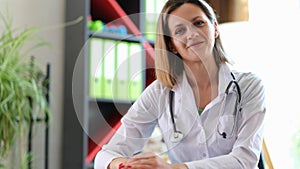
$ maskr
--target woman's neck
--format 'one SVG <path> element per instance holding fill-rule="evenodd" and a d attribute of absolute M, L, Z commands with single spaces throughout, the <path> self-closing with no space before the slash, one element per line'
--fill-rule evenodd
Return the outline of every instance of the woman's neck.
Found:
<path fill-rule="evenodd" d="M 204 109 L 208 103 L 209 104 L 218 94 L 218 71 L 219 69 L 216 63 L 212 64 L 204 64 L 201 62 L 196 62 L 192 63 L 185 63 L 185 68 L 188 80 L 192 88 L 194 95 L 195 99 L 195 103 L 198 109 L 199 108 Z"/>
<path fill-rule="evenodd" d="M 215 62 L 211 64 L 204 64 L 201 62 L 192 62 L 188 63 L 185 63 L 185 68 L 190 85 L 193 87 L 197 86 L 200 89 L 204 89 L 218 84 L 218 67 Z"/>

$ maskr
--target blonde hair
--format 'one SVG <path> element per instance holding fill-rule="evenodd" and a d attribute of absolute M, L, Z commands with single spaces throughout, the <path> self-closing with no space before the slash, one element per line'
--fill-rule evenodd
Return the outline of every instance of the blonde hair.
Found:
<path fill-rule="evenodd" d="M 183 73 L 184 68 L 181 56 L 178 54 L 176 55 L 172 53 L 170 47 L 171 39 L 169 30 L 168 23 L 169 14 L 179 7 L 185 3 L 191 3 L 196 5 L 200 7 L 204 12 L 211 22 L 212 23 L 217 22 L 216 16 L 211 6 L 202 0 L 168 0 L 164 6 L 162 10 L 158 19 L 157 27 L 157 31 L 155 45 L 155 71 L 157 80 L 161 82 L 165 86 L 169 88 L 173 88 L 176 83 L 176 79 Z M 213 51 L 215 59 L 218 65 L 221 63 L 230 62 L 227 56 L 224 51 L 221 40 L 219 35 L 215 40 Z"/>

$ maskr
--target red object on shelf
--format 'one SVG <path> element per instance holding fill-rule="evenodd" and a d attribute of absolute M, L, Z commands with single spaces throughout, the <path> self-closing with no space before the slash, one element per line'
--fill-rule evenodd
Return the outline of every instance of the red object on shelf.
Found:
<path fill-rule="evenodd" d="M 92 8 L 91 9 L 92 15 L 94 18 L 92 19 L 99 19 L 106 23 L 108 23 L 116 21 L 122 22 L 118 24 L 122 24 L 126 26 L 126 27 L 129 31 L 130 32 L 136 36 L 141 36 L 141 34 L 139 30 L 136 26 L 128 16 L 118 3 L 117 1 L 113 0 L 91 0 L 91 4 Z"/>
<path fill-rule="evenodd" d="M 97 154 L 101 149 L 103 145 L 107 143 L 115 133 L 120 126 L 121 126 L 121 122 L 119 121 L 112 129 L 109 133 L 107 133 L 105 137 L 98 143 L 96 145 L 93 140 L 89 140 L 89 151 L 87 156 L 85 160 L 86 160 L 87 163 L 90 163 L 94 159 Z"/>
<path fill-rule="evenodd" d="M 121 24 L 125 25 L 129 32 L 139 37 L 141 36 L 141 32 L 133 22 L 128 16 L 118 3 L 117 1 L 113 0 L 91 0 L 91 5 L 92 19 L 99 19 L 107 23 L 117 20 L 121 22 Z M 86 158 L 86 162 L 88 163 L 92 161 L 95 157 L 97 153 L 101 150 L 102 146 L 107 143 L 114 134 L 121 124 L 120 120 L 113 128 L 110 132 L 106 134 L 105 138 L 98 143 L 93 142 L 95 141 L 89 140 L 89 147 L 88 154 Z M 145 41 L 142 44 L 146 51 L 146 86 L 147 86 L 155 79 L 154 70 L 154 52 L 153 48 L 149 42 Z"/>
<path fill-rule="evenodd" d="M 93 19 L 99 19 L 106 23 L 112 22 L 116 20 L 120 21 L 122 23 L 119 23 L 125 25 L 129 32 L 133 34 L 138 37 L 141 36 L 141 32 L 133 22 L 128 16 L 118 3 L 117 1 L 113 0 L 91 0 L 91 10 Z M 150 63 L 154 63 L 154 54 L 153 49 L 149 42 L 145 41 L 143 44 L 146 49 L 147 55 L 150 57 L 147 57 L 147 64 Z"/>

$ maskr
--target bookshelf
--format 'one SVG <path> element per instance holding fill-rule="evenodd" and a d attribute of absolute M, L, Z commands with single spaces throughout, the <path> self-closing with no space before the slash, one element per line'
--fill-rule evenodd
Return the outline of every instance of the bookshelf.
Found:
<path fill-rule="evenodd" d="M 134 100 L 124 100 L 120 99 L 114 100 L 106 98 L 98 98 L 98 96 L 91 97 L 90 88 L 90 78 L 89 42 L 91 38 L 108 39 L 118 41 L 124 41 L 138 43 L 142 46 L 143 53 L 141 56 L 144 61 L 145 72 L 143 72 L 143 86 L 145 87 L 151 83 L 155 78 L 154 73 L 154 55 L 153 46 L 147 38 L 146 32 L 154 33 L 153 28 L 146 27 L 155 21 L 156 13 L 160 11 L 158 3 L 164 3 L 166 0 L 132 0 L 129 2 L 126 0 L 66 0 L 66 21 L 70 21 L 83 16 L 83 21 L 75 25 L 66 27 L 65 32 L 65 80 L 64 89 L 63 134 L 62 157 L 62 168 L 67 169 L 86 169 L 93 168 L 93 160 L 97 152 L 101 149 L 101 145 L 106 143 L 120 125 L 119 120 L 126 112 Z M 93 33 L 88 28 L 89 15 L 92 20 L 100 20 L 107 23 L 117 20 L 121 24 L 125 25 L 128 31 L 128 36 L 123 36 L 101 33 Z M 228 9 L 230 5 L 221 3 L 224 1 L 211 1 L 220 15 L 221 15 L 220 22 L 230 21 Z M 145 14 L 136 15 L 137 13 L 143 12 L 152 13 L 151 20 L 145 22 L 146 18 Z M 148 19 L 150 14 L 147 14 Z M 148 37 L 153 39 L 153 36 Z"/>
<path fill-rule="evenodd" d="M 120 125 L 119 121 L 133 103 L 136 96 L 132 97 L 131 99 L 121 98 L 113 94 L 112 98 L 100 96 L 95 93 L 91 93 L 91 83 L 96 79 L 91 79 L 91 58 L 89 57 L 91 52 L 91 43 L 98 45 L 105 41 L 113 41 L 118 47 L 122 42 L 132 45 L 141 45 L 140 59 L 142 64 L 142 87 L 143 89 L 155 79 L 154 70 L 154 60 L 153 41 L 147 40 L 142 33 L 144 28 L 143 21 L 145 15 L 136 14 L 145 10 L 145 2 L 141 0 L 133 0 L 129 3 L 125 0 L 66 0 L 66 21 L 73 20 L 83 15 L 83 21 L 78 24 L 71 26 L 65 28 L 65 78 L 64 91 L 63 134 L 62 157 L 62 168 L 67 169 L 93 169 L 93 160 L 98 151 L 101 149 L 101 145 L 105 144 L 111 137 Z M 107 23 L 117 20 L 118 24 L 124 25 L 128 31 L 128 35 L 120 35 L 95 32 L 91 32 L 88 28 L 89 17 L 93 20 L 100 20 Z"/>

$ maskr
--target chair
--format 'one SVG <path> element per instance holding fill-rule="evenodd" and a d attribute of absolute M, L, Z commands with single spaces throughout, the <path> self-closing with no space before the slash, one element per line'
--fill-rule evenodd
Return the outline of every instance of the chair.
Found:
<path fill-rule="evenodd" d="M 264 159 L 263 156 L 263 151 L 260 155 L 260 158 L 258 164 L 258 168 L 261 169 L 265 169 Z"/>

